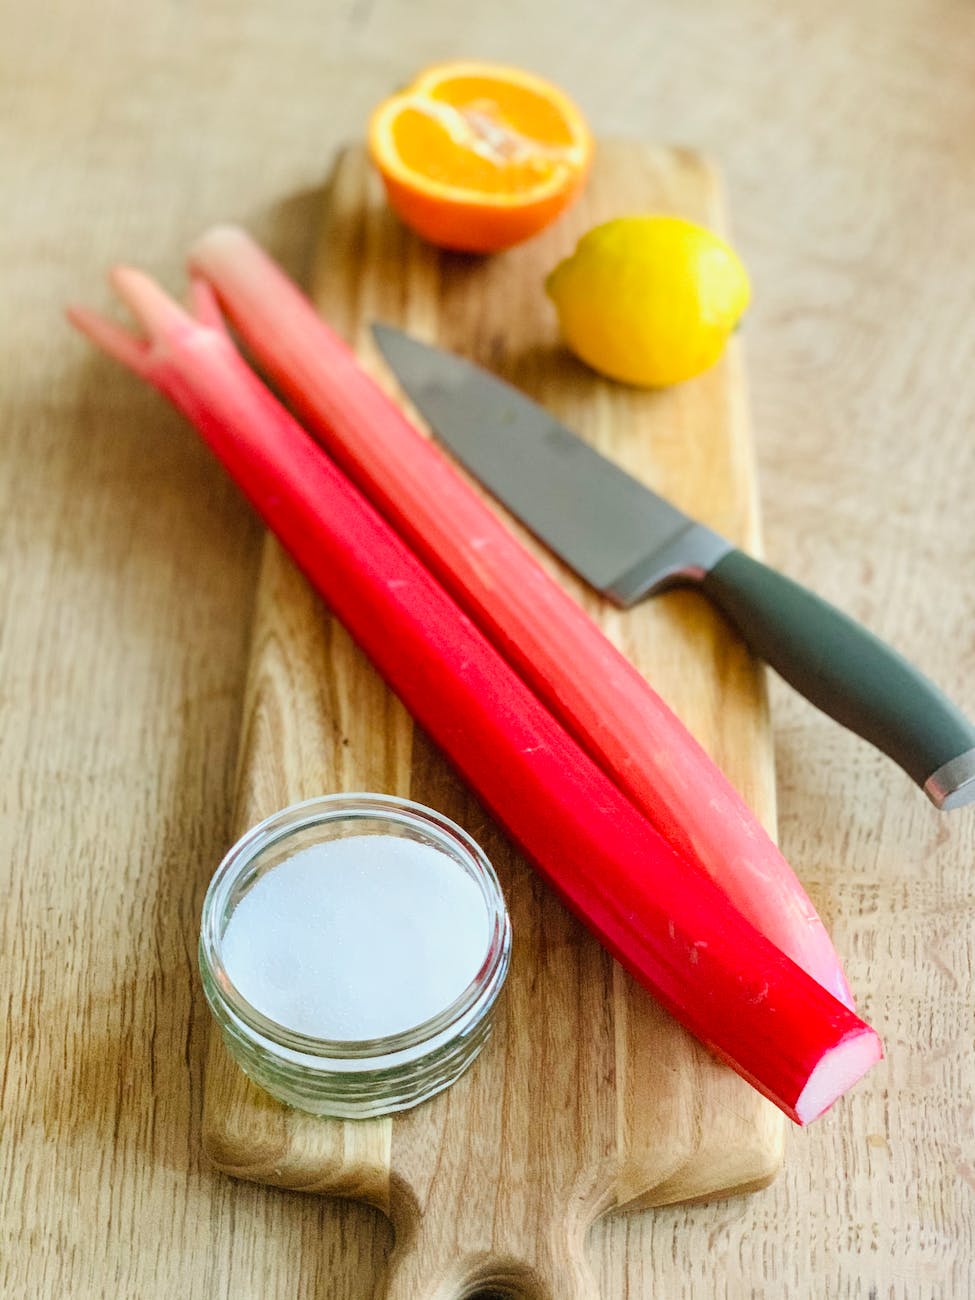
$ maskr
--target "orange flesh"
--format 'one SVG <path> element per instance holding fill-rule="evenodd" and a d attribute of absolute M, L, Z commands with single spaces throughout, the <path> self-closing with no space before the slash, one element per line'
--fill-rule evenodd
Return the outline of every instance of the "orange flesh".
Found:
<path fill-rule="evenodd" d="M 398 113 L 392 125 L 392 138 L 400 161 L 409 170 L 445 186 L 483 193 L 509 193 L 516 196 L 550 181 L 554 171 L 566 169 L 567 161 L 557 152 L 550 153 L 502 120 L 491 102 L 482 100 L 460 109 L 432 102 L 414 101 Z"/>
<path fill-rule="evenodd" d="M 555 145 L 570 146 L 577 142 L 558 107 L 538 93 L 519 85 L 494 79 L 471 77 L 458 77 L 446 80 L 430 88 L 426 93 L 432 98 L 456 106 L 472 109 L 478 108 L 516 132 L 533 140 Z"/>

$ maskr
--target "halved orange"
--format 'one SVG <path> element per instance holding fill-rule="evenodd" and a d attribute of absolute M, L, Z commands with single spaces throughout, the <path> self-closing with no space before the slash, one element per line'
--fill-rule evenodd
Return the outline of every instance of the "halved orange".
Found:
<path fill-rule="evenodd" d="M 437 246 L 473 252 L 489 252 L 506 248 L 537 233 L 569 205 L 583 185 L 592 155 L 592 138 L 580 111 L 561 90 L 541 78 L 516 68 L 476 62 L 454 62 L 429 68 L 405 91 L 386 100 L 375 110 L 369 125 L 369 153 L 382 176 L 391 205 L 405 223 Z"/>

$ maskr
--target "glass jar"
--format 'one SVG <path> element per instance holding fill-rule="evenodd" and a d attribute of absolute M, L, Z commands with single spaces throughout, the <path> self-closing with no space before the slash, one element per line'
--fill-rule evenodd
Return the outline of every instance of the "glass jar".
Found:
<path fill-rule="evenodd" d="M 342 794 L 312 799 L 277 812 L 250 830 L 227 854 L 211 881 L 203 904 L 199 961 L 205 995 L 231 1055 L 256 1084 L 286 1104 L 308 1112 L 345 1118 L 365 1118 L 411 1108 L 449 1086 L 471 1065 L 490 1035 L 494 1005 L 506 977 L 510 959 L 511 927 L 503 897 L 490 861 L 470 836 L 448 818 L 415 802 L 380 794 Z M 337 838 L 372 834 L 405 836 L 443 852 L 478 884 L 488 913 L 489 943 L 477 976 L 455 1001 L 429 1020 L 396 1035 L 363 1041 L 317 1039 L 274 1022 L 251 1005 L 231 982 L 222 960 L 222 941 L 235 907 L 265 873 L 312 845 Z"/>

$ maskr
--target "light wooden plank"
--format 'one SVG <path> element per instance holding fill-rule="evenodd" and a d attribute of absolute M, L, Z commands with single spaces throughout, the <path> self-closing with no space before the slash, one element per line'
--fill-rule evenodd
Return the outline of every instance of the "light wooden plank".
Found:
<path fill-rule="evenodd" d="M 411 724 L 271 542 L 267 543 L 244 718 L 237 822 L 241 829 L 277 806 L 318 793 L 367 789 L 404 794 L 448 813 L 478 837 L 500 872 L 517 938 L 497 1037 L 468 1076 L 446 1094 L 406 1115 L 364 1123 L 325 1123 L 269 1102 L 234 1068 L 215 1035 L 208 1066 L 205 1133 L 209 1155 L 225 1171 L 258 1181 L 367 1199 L 388 1211 L 398 1228 L 389 1297 L 459 1297 L 475 1284 L 517 1284 L 539 1298 L 595 1294 L 582 1243 L 593 1219 L 613 1205 L 651 1205 L 764 1186 L 781 1161 L 783 1120 L 773 1108 L 700 1048 L 627 977 L 547 892 L 419 734 L 408 745 Z M 598 380 L 560 347 L 540 281 L 578 233 L 612 213 L 637 207 L 673 211 L 720 224 L 719 198 L 713 175 L 693 155 L 630 144 L 602 147 L 585 198 L 564 222 L 523 247 L 488 262 L 435 253 L 404 231 L 387 210 L 377 179 L 360 150 L 344 153 L 331 180 L 313 280 L 313 297 L 389 386 L 367 329 L 372 318 L 390 321 L 489 363 L 544 400 L 597 445 L 710 522 L 751 543 L 758 537 L 752 457 L 737 349 L 702 380 L 665 394 L 648 394 Z M 774 830 L 774 785 L 763 675 L 703 601 L 685 596 L 650 602 L 621 615 L 545 559 L 713 751 Z"/>

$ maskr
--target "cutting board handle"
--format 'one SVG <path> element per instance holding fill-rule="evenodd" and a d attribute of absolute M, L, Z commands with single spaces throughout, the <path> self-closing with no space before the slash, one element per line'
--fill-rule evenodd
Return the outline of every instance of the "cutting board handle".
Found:
<path fill-rule="evenodd" d="M 385 1279 L 381 1284 L 375 1300 L 502 1300 L 598 1300 L 598 1286 L 585 1258 L 585 1230 L 571 1231 L 563 1219 L 560 1224 L 537 1219 L 533 1222 L 508 1220 L 507 1230 L 496 1220 L 492 1226 L 493 1240 L 483 1243 L 459 1240 L 457 1221 L 440 1215 L 426 1215 L 399 1232 Z"/>

